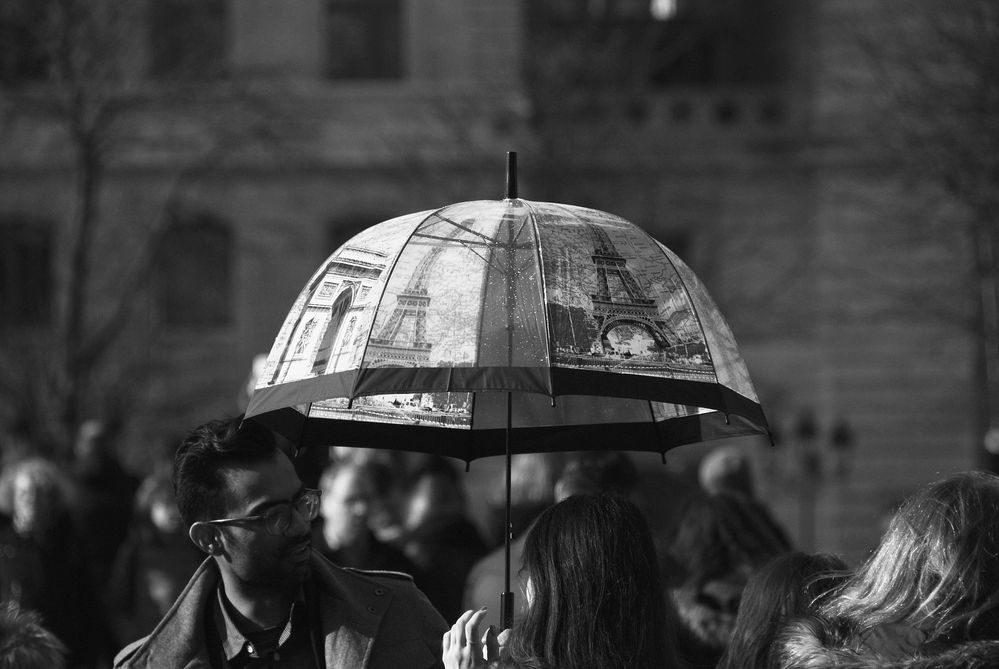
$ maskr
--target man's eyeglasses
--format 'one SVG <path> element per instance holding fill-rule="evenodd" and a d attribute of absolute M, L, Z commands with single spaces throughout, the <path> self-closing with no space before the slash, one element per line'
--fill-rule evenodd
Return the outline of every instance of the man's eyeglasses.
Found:
<path fill-rule="evenodd" d="M 293 520 L 292 513 L 296 512 L 308 521 L 314 520 L 318 516 L 321 491 L 316 489 L 305 489 L 295 500 L 277 505 L 270 508 L 262 514 L 238 518 L 229 518 L 204 521 L 211 524 L 260 523 L 267 533 L 278 536 L 283 536 L 291 526 Z"/>

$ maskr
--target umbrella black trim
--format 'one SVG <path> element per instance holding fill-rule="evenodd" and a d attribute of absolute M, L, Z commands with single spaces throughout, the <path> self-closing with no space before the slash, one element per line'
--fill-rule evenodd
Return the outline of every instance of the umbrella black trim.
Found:
<path fill-rule="evenodd" d="M 468 462 L 477 458 L 506 455 L 506 429 L 466 430 L 372 422 L 308 418 L 293 409 L 280 409 L 248 418 L 274 430 L 291 440 L 300 439 L 299 447 L 339 445 L 386 449 L 443 455 Z M 526 453 L 595 450 L 615 450 L 663 453 L 678 446 L 724 438 L 744 436 L 770 437 L 766 427 L 740 416 L 711 412 L 654 423 L 616 423 L 510 429 L 511 453 Z"/>
<path fill-rule="evenodd" d="M 431 392 L 480 392 L 484 391 L 529 392 L 556 397 L 562 395 L 586 395 L 644 399 L 673 404 L 697 406 L 743 416 L 765 426 L 767 421 L 758 403 L 726 387 L 715 383 L 595 370 L 585 370 L 557 367 L 410 367 L 383 367 L 325 375 L 278 385 L 257 388 L 251 399 L 246 414 L 250 417 L 281 408 L 338 397 L 351 399 L 348 388 L 355 388 L 355 396 Z"/>

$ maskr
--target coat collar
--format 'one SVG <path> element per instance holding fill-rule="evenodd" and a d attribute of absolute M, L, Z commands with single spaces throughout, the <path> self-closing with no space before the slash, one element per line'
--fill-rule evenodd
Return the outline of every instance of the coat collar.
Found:
<path fill-rule="evenodd" d="M 362 669 L 367 666 L 375 636 L 393 598 L 391 587 L 334 565 L 313 550 L 311 561 L 313 572 L 312 578 L 317 590 L 326 666 L 350 666 Z M 115 668 L 208 669 L 211 665 L 207 643 L 205 618 L 210 600 L 216 593 L 220 574 L 213 558 L 208 558 L 200 566 L 174 604 L 150 635 L 125 647 L 115 659 Z"/>

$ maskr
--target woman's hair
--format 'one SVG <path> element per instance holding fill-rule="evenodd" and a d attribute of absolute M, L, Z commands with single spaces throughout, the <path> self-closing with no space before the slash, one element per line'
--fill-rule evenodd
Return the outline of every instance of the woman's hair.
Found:
<path fill-rule="evenodd" d="M 694 495 L 686 502 L 679 519 L 674 538 L 666 556 L 671 587 L 690 586 L 696 588 L 714 579 L 738 572 L 754 570 L 770 559 L 791 549 L 783 533 L 760 504 L 744 497 L 723 493 Z"/>
<path fill-rule="evenodd" d="M 892 519 L 877 549 L 821 610 L 821 614 L 840 620 L 860 634 L 886 622 L 906 624 L 925 632 L 928 641 L 943 637 L 955 640 L 999 639 L 999 477 L 985 472 L 964 472 L 928 485 L 909 497 Z"/>
<path fill-rule="evenodd" d="M 657 669 L 676 665 L 671 637 L 675 625 L 665 602 L 652 539 L 646 521 L 637 507 L 623 499 L 607 495 L 574 495 L 542 512 L 525 541 L 523 561 L 532 596 L 527 612 L 510 635 L 510 659 L 518 666 L 546 669 Z"/>
<path fill-rule="evenodd" d="M 825 600 L 831 590 L 847 576 L 847 565 L 841 558 L 827 554 L 809 554 L 793 551 L 772 559 L 750 577 L 743 593 L 730 642 L 718 665 L 718 669 L 766 669 L 779 666 L 771 655 L 771 645 L 786 619 L 808 615 Z"/>

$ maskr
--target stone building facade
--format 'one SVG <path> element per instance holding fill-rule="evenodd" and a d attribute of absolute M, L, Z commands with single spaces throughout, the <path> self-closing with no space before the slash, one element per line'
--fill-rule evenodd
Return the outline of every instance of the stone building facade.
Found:
<path fill-rule="evenodd" d="M 268 350 L 289 305 L 324 258 L 358 229 L 391 217 L 456 201 L 502 198 L 505 150 L 520 151 L 522 197 L 603 208 L 640 224 L 684 257 L 707 285 L 732 326 L 778 436 L 777 446 L 743 443 L 758 458 L 760 488 L 804 547 L 861 556 L 881 532 L 877 518 L 919 483 L 980 464 L 971 413 L 973 344 L 967 332 L 916 304 L 899 311 L 891 301 L 893 285 L 915 276 L 935 299 L 966 300 L 945 272 L 956 256 L 943 245 L 918 240 L 888 224 L 924 216 L 892 156 L 872 149 L 873 80 L 865 79 L 853 28 L 871 25 L 870 6 L 861 0 L 734 2 L 654 3 L 662 13 L 653 62 L 633 101 L 551 118 L 561 89 L 537 90 L 550 57 L 548 37 L 564 1 L 545 14 L 513 0 L 285 0 L 199 1 L 196 19 L 182 18 L 192 2 L 158 2 L 154 21 L 144 14 L 125 51 L 132 99 L 143 99 L 115 130 L 118 143 L 103 175 L 93 294 L 99 315 L 121 272 L 158 220 L 167 223 L 166 253 L 135 299 L 129 336 L 117 343 L 145 367 L 130 390 L 139 417 L 129 434 L 134 464 L 141 467 L 158 439 L 208 418 L 236 411 L 253 356 Z M 17 306 L 21 292 L 36 296 L 66 281 L 37 277 L 67 272 L 67 238 L 76 216 L 73 154 L 64 127 L 30 113 L 4 125 L 0 137 L 0 223 L 8 237 L 3 241 L 5 336 L 23 335 L 48 322 Z M 648 2 L 607 2 L 629 21 L 648 11 Z M 691 468 L 704 449 L 684 449 L 670 459 L 674 468 Z M 754 37 L 769 47 L 733 47 L 728 41 Z M 808 479 L 802 462 L 821 464 L 822 479 Z M 49 259 L 25 264 L 26 249 Z M 43 243 L 31 242 L 38 226 L 47 231 Z"/>

